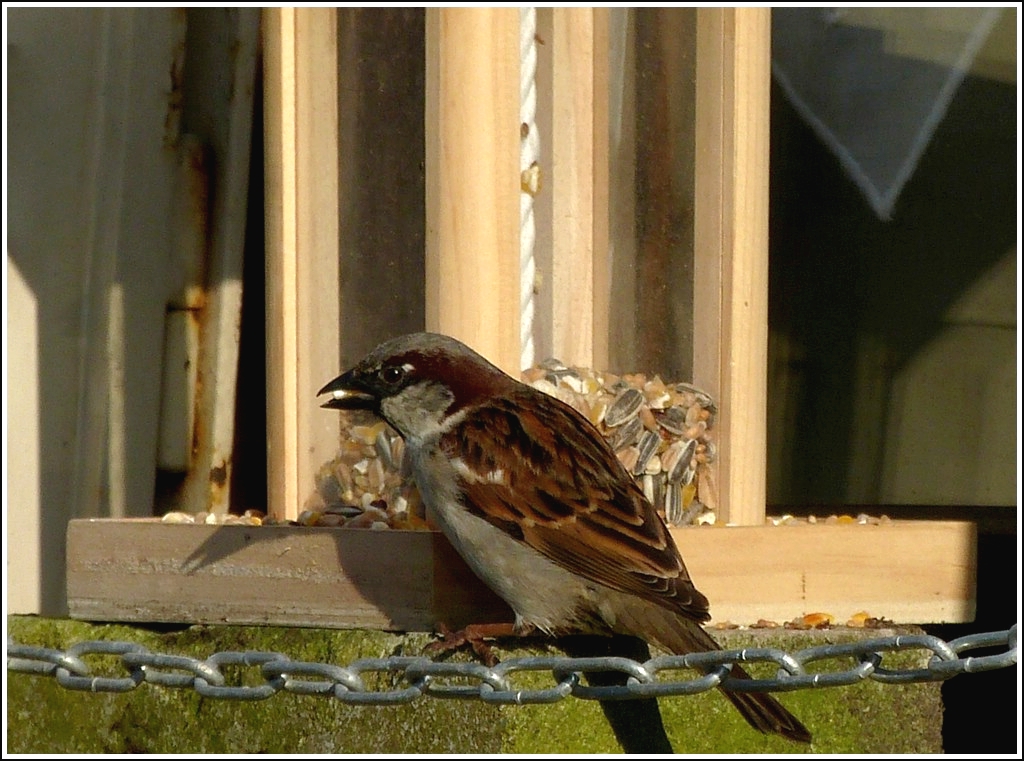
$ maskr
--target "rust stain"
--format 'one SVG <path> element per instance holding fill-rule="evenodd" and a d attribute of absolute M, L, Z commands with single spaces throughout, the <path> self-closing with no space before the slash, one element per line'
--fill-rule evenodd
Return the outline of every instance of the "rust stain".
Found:
<path fill-rule="evenodd" d="M 227 481 L 228 469 L 227 465 L 223 460 L 219 465 L 212 467 L 210 473 L 210 481 L 212 485 L 222 488 Z"/>
<path fill-rule="evenodd" d="M 173 21 L 175 40 L 169 70 L 169 90 L 167 94 L 168 109 L 165 118 L 163 143 L 165 148 L 173 149 L 177 147 L 180 136 L 180 126 L 184 102 L 184 72 L 186 48 L 187 15 L 187 9 L 178 8 L 173 10 Z"/>
<path fill-rule="evenodd" d="M 211 201 L 210 179 L 211 163 L 210 148 L 194 135 L 183 135 L 180 142 L 178 159 L 180 167 L 182 215 L 180 223 L 189 253 L 185 266 L 185 290 L 178 298 L 179 302 L 175 306 L 186 309 L 201 310 L 206 306 L 207 298 L 205 286 L 209 268 Z"/>
<path fill-rule="evenodd" d="M 225 512 L 228 506 L 225 504 L 228 493 L 230 470 L 230 461 L 222 460 L 216 465 L 210 468 L 209 476 L 210 512 Z"/>

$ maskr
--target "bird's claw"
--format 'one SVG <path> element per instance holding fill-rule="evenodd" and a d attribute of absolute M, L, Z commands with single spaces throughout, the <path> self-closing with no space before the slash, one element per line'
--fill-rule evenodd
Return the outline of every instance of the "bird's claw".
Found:
<path fill-rule="evenodd" d="M 454 632 L 442 623 L 438 625 L 438 633 L 442 636 L 439 640 L 429 643 L 424 649 L 424 653 L 432 657 L 443 656 L 469 645 L 475 654 L 483 663 L 489 667 L 495 666 L 499 660 L 492 647 L 486 640 L 492 640 L 498 637 L 507 636 L 513 636 L 517 634 L 512 624 L 477 624 L 467 626 Z"/>

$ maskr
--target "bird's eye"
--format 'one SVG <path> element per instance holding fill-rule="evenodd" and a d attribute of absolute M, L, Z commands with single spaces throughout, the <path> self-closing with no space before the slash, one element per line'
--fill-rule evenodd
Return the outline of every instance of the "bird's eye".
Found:
<path fill-rule="evenodd" d="M 381 369 L 378 374 L 381 381 L 388 385 L 394 385 L 400 382 L 405 376 L 406 372 L 403 367 L 393 366 L 386 366 Z"/>

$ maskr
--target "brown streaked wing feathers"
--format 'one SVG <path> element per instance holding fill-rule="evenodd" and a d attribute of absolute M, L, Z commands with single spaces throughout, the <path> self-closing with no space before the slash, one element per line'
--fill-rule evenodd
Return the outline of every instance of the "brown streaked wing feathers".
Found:
<path fill-rule="evenodd" d="M 464 483 L 466 507 L 571 572 L 620 591 L 635 594 L 699 622 L 709 620 L 707 600 L 693 585 L 666 526 L 591 423 L 567 405 L 528 386 L 517 386 L 514 392 L 468 409 L 464 418 L 443 436 L 442 445 L 450 456 L 459 458 L 482 478 Z M 528 483 L 514 475 L 525 463 L 532 471 Z M 536 417 L 521 417 L 517 410 L 530 409 Z M 488 480 L 486 474 L 503 474 Z"/>

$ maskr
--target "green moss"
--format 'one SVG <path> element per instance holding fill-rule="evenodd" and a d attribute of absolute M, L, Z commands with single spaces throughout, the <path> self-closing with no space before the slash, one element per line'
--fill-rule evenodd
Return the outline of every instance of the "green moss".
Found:
<path fill-rule="evenodd" d="M 63 689 L 51 678 L 8 673 L 8 750 L 23 753 L 431 753 L 619 753 L 619 748 L 597 702 L 569 699 L 548 705 L 494 707 L 478 701 L 419 699 L 411 704 L 391 707 L 355 707 L 324 698 L 278 694 L 264 701 L 246 702 L 204 699 L 191 689 L 175 690 L 146 684 L 127 694 L 86 694 Z M 8 635 L 19 643 L 61 648 L 89 639 L 128 640 L 160 652 L 206 657 L 225 650 L 273 650 L 299 660 L 346 664 L 357 658 L 419 653 L 427 635 L 266 627 L 197 626 L 173 631 L 25 617 L 7 617 Z M 782 695 L 781 700 L 810 728 L 816 739 L 809 750 L 816 753 L 920 753 L 941 751 L 941 707 L 938 683 L 890 686 L 871 681 L 849 687 L 802 690 Z M 660 700 L 665 724 L 677 753 L 773 753 L 806 752 L 808 748 L 751 730 L 721 695 L 716 692 Z M 724 646 L 775 645 L 791 651 L 825 641 L 847 641 L 863 636 L 853 632 L 836 632 L 728 634 Z M 886 654 L 887 667 L 922 666 L 921 652 Z M 516 686 L 547 687 L 554 683 L 548 673 L 516 673 Z M 224 669 L 234 683 L 259 684 L 258 669 Z M 120 675 L 116 658 L 89 657 L 97 673 Z M 366 675 L 376 689 L 383 688 L 385 675 Z M 525 652 L 501 650 L 503 656 Z"/>
<path fill-rule="evenodd" d="M 827 753 L 831 754 L 904 753 L 941 753 L 942 706 L 939 682 L 897 685 L 868 680 L 851 686 L 798 690 L 775 696 L 808 727 L 814 738 L 810 747 L 751 730 L 739 715 L 717 691 L 690 697 L 661 700 L 662 714 L 676 753 L 706 753 L 725 748 L 731 753 Z M 781 648 L 791 652 L 805 647 L 877 637 L 889 633 L 840 629 L 831 631 L 797 632 L 743 632 L 715 633 L 724 647 L 764 646 Z M 922 650 L 884 654 L 884 666 L 890 669 L 923 668 L 928 660 Z M 809 669 L 820 672 L 845 670 L 855 665 L 851 658 L 822 660 L 809 665 Z M 757 676 L 772 676 L 772 666 L 760 664 L 750 670 Z"/>
<path fill-rule="evenodd" d="M 556 752 L 567 754 L 586 754 L 617 753 L 621 750 L 597 702 L 568 699 L 552 704 L 503 707 L 507 731 L 503 746 L 503 753 L 537 754 Z M 546 680 L 531 678 L 517 680 L 517 684 L 528 687 L 532 681 L 538 688 L 553 686 L 553 681 L 549 674 Z"/>
<path fill-rule="evenodd" d="M 13 752 L 54 753 L 359 753 L 451 753 L 467 747 L 489 753 L 500 751 L 501 709 L 467 701 L 418 700 L 411 704 L 389 707 L 349 706 L 327 698 L 281 695 L 254 703 L 204 698 L 190 689 L 174 690 L 144 684 L 129 694 L 86 694 L 62 689 L 54 679 L 9 673 L 8 692 L 8 748 Z M 424 634 L 403 636 L 378 632 L 293 629 L 270 627 L 197 627 L 166 633 L 126 626 L 92 626 L 78 622 L 9 617 L 8 634 L 20 643 L 62 648 L 87 639 L 118 639 L 136 642 L 153 650 L 205 658 L 214 652 L 232 650 L 268 650 L 281 652 L 294 659 L 345 664 L 360 657 L 380 657 L 407 650 L 415 652 L 428 640 Z M 237 682 L 259 684 L 258 671 L 224 669 L 226 675 Z M 104 659 L 87 661 L 98 671 L 106 666 Z"/>

